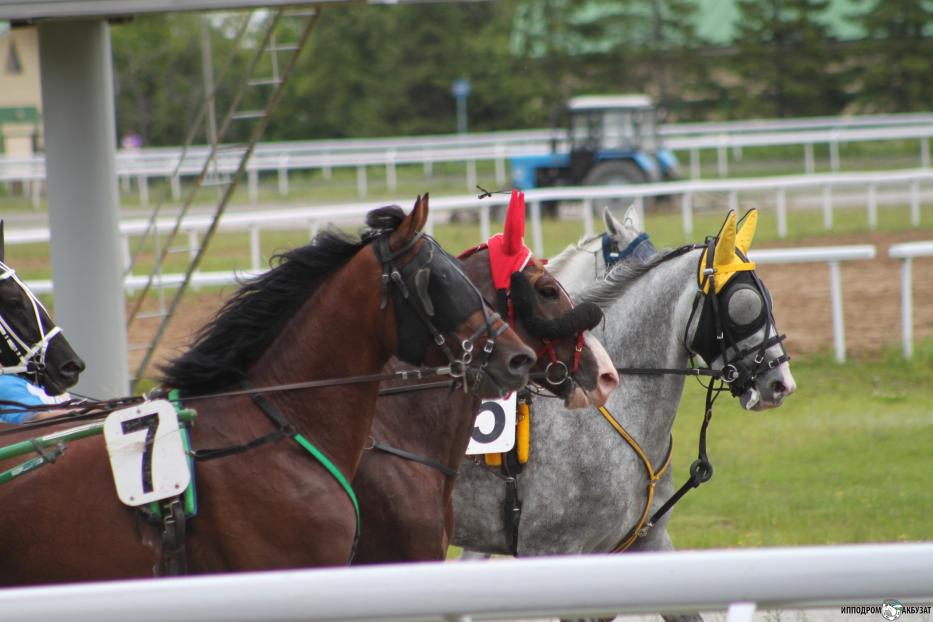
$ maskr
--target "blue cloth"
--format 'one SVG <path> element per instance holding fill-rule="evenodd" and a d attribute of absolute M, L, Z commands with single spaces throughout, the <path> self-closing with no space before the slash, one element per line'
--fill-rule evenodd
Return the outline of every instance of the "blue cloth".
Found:
<path fill-rule="evenodd" d="M 33 406 L 58 403 L 62 401 L 62 396 L 54 397 L 49 396 L 39 387 L 33 385 L 23 378 L 15 375 L 0 375 L 0 401 L 15 402 L 28 406 Z M 12 405 L 0 404 L 0 422 L 17 424 L 27 422 L 36 417 L 38 413 L 34 411 L 19 409 Z M 63 397 L 67 399 L 67 394 Z"/>

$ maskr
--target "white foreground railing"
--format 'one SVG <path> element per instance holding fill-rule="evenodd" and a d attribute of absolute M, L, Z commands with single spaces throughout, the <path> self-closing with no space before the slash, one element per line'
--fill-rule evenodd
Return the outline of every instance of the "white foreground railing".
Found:
<path fill-rule="evenodd" d="M 188 577 L 0 590 L 0 616 L 20 622 L 46 622 L 50 620 L 93 620 L 97 622 L 186 622 L 249 622 L 437 620 L 441 621 L 614 615 L 729 610 L 728 622 L 750 622 L 755 610 L 881 605 L 885 599 L 897 599 L 904 605 L 923 606 L 933 602 L 933 543 L 810 547 L 505 560 L 488 563 L 434 563 Z"/>
<path fill-rule="evenodd" d="M 916 257 L 933 257 L 933 241 L 922 241 L 897 244 L 891 246 L 888 253 L 890 257 L 901 259 L 901 289 L 902 345 L 903 356 L 908 359 L 913 357 L 913 308 L 912 285 L 912 259 Z"/>

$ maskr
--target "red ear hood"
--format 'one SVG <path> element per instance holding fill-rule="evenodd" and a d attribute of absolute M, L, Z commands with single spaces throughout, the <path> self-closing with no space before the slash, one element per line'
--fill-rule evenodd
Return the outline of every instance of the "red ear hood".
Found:
<path fill-rule="evenodd" d="M 494 285 L 496 289 L 508 289 L 510 285 L 510 278 L 512 273 L 523 269 L 532 256 L 530 249 L 525 245 L 523 237 L 525 225 L 525 202 L 523 193 L 513 190 L 505 220 L 504 233 L 495 235 L 489 239 L 488 244 L 491 271 Z"/>

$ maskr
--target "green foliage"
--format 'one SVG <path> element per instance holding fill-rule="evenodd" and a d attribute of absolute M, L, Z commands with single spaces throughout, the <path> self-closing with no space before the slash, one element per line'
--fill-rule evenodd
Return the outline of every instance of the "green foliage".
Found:
<path fill-rule="evenodd" d="M 868 37 L 858 45 L 865 59 L 857 101 L 859 108 L 870 111 L 915 111 L 928 110 L 933 100 L 933 83 L 930 79 L 930 60 L 933 56 L 933 0 L 861 0 L 865 10 L 854 18 L 865 30 Z"/>
<path fill-rule="evenodd" d="M 736 53 L 731 62 L 738 80 L 732 92 L 736 116 L 778 117 L 807 116 L 838 113 L 844 103 L 843 85 L 845 77 L 839 67 L 840 55 L 822 18 L 830 4 L 829 0 L 774 0 L 764 3 L 754 0 L 738 0 L 740 15 L 735 39 Z"/>
<path fill-rule="evenodd" d="M 501 0 L 475 3 L 431 3 L 394 6 L 326 6 L 264 138 L 271 141 L 455 132 L 455 101 L 450 91 L 453 81 L 465 77 L 473 83 L 468 105 L 470 131 L 504 130 L 547 126 L 569 96 L 590 93 L 647 92 L 671 113 L 670 120 L 834 114 L 846 110 L 852 100 L 858 109 L 885 112 L 928 108 L 933 96 L 933 83 L 926 79 L 933 46 L 933 0 L 852 0 L 857 8 L 847 23 L 867 38 L 842 45 L 834 39 L 840 19 L 830 0 L 735 0 L 739 14 L 732 46 L 714 45 L 699 38 L 701 0 Z M 176 14 L 142 16 L 112 29 L 119 134 L 140 133 L 147 145 L 180 145 L 203 103 L 202 38 L 205 27 L 212 43 L 214 75 L 226 75 L 216 98 L 220 120 L 237 93 L 253 52 L 248 45 L 234 46 L 234 35 L 245 14 Z M 244 42 L 254 44 L 273 13 L 261 12 L 249 22 Z M 266 92 L 249 89 L 240 109 L 260 104 Z M 244 138 L 249 126 L 239 123 L 227 134 L 227 142 Z M 267 54 L 254 78 L 272 74 Z M 299 32 L 279 33 L 279 43 L 294 42 Z M 195 141 L 205 141 L 203 128 Z"/>

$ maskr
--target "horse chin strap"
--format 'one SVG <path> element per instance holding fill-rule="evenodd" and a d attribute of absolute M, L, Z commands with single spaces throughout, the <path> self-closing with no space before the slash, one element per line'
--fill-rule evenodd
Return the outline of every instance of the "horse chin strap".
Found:
<path fill-rule="evenodd" d="M 460 341 L 460 357 L 455 356 L 448 344 L 448 336 L 437 327 L 432 319 L 434 315 L 434 305 L 426 291 L 431 266 L 435 259 L 435 252 L 440 251 L 442 257 L 446 257 L 433 240 L 422 232 L 418 233 L 397 251 L 390 251 L 388 235 L 380 235 L 374 239 L 375 255 L 382 265 L 380 309 L 385 313 L 388 303 L 388 297 L 391 292 L 396 302 L 396 321 L 398 340 L 404 340 L 401 328 L 401 301 L 407 302 L 434 343 L 443 353 L 449 365 L 447 373 L 453 378 L 461 382 L 464 393 L 476 392 L 487 375 L 486 370 L 497 340 L 509 327 L 496 312 L 491 313 L 482 295 L 460 268 L 450 258 L 446 267 L 452 269 L 470 286 L 478 302 L 478 309 L 459 309 L 461 317 L 451 318 L 454 323 L 463 322 L 473 311 L 482 310 L 484 322 L 469 338 Z M 412 249 L 421 238 L 426 238 L 428 242 L 413 260 L 400 270 L 396 260 Z M 475 344 L 486 334 L 479 365 L 474 364 Z M 499 392 L 504 395 L 506 391 L 500 387 Z M 426 271 L 427 278 L 419 277 Z M 384 319 L 380 326 L 384 329 Z"/>
<path fill-rule="evenodd" d="M 31 304 L 32 312 L 39 337 L 38 341 L 32 345 L 20 336 L 12 325 L 0 314 L 0 337 L 14 355 L 18 357 L 16 365 L 0 367 L 0 375 L 11 374 L 25 374 L 32 375 L 36 384 L 43 385 L 46 373 L 46 356 L 51 340 L 62 333 L 61 328 L 57 326 L 47 332 L 43 323 L 41 313 L 45 309 L 42 304 L 22 281 L 18 277 L 13 269 L 0 262 L 0 267 L 3 271 L 0 275 L 0 281 L 11 279 L 26 295 Z"/>

